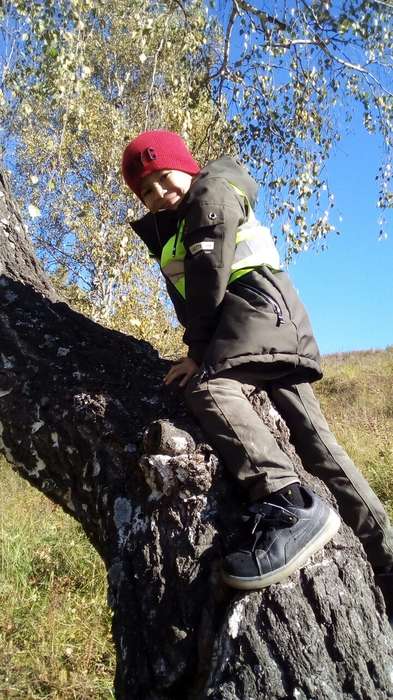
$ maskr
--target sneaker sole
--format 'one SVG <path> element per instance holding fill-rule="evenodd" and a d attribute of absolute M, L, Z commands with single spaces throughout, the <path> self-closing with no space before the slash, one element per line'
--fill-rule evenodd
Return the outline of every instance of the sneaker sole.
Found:
<path fill-rule="evenodd" d="M 297 570 L 305 566 L 312 555 L 318 551 L 331 540 L 340 528 L 341 520 L 337 513 L 331 509 L 328 518 L 325 523 L 323 529 L 316 534 L 304 549 L 303 549 L 285 565 L 262 576 L 254 577 L 240 577 L 232 576 L 222 570 L 222 577 L 225 583 L 234 588 L 242 590 L 252 590 L 261 589 L 280 582 L 285 579 Z"/>

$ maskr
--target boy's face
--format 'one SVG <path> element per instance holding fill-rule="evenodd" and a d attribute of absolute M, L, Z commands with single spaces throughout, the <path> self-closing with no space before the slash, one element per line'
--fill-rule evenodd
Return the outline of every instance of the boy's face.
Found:
<path fill-rule="evenodd" d="M 141 192 L 141 197 L 144 204 L 152 213 L 156 213 L 161 210 L 166 209 L 176 209 L 190 188 L 193 179 L 192 175 L 178 170 L 164 169 L 165 170 L 156 171 L 148 175 L 142 179 Z"/>

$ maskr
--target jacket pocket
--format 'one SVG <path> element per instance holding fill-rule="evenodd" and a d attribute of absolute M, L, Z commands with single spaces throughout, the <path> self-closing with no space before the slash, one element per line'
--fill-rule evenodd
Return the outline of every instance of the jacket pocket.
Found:
<path fill-rule="evenodd" d="M 204 261 L 207 269 L 211 268 L 215 269 L 223 266 L 223 233 L 222 224 L 213 224 L 209 227 L 205 227 L 191 234 L 188 234 L 185 240 L 186 254 L 187 259 Z"/>
<path fill-rule="evenodd" d="M 186 255 L 188 259 L 195 259 L 208 269 L 216 269 L 223 266 L 223 253 L 225 222 L 224 209 L 222 205 L 218 205 L 202 202 L 198 202 L 187 212 L 185 218 L 184 245 L 187 251 Z"/>
<path fill-rule="evenodd" d="M 251 303 L 256 308 L 262 306 L 264 311 L 274 314 L 276 318 L 276 325 L 279 326 L 286 322 L 284 318 L 281 306 L 270 294 L 255 287 L 252 287 L 240 281 L 236 281 L 236 286 L 241 288 L 242 292 L 241 296 Z"/>

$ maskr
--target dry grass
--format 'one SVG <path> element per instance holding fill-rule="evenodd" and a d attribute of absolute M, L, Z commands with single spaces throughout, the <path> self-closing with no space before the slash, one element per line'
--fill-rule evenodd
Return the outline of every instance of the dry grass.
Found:
<path fill-rule="evenodd" d="M 0 543 L 1 551 L 0 586 L 0 698 L 20 700 L 108 700 L 113 697 L 112 688 L 114 669 L 114 658 L 110 635 L 110 618 L 106 603 L 104 566 L 76 523 L 12 472 L 9 466 L 2 462 L 0 468 Z"/>
<path fill-rule="evenodd" d="M 315 388 L 320 400 L 323 411 L 338 440 L 348 452 L 385 504 L 391 516 L 393 515 L 393 346 L 383 351 L 375 351 L 346 353 L 328 356 L 324 360 L 325 377 Z"/>
<path fill-rule="evenodd" d="M 105 587 L 105 574 L 102 564 L 76 523 L 20 479 L 4 462 L 0 462 L 0 533 L 1 543 L 0 596 L 0 698 L 22 700 L 108 700 L 113 697 L 114 656 L 110 638 L 110 616 L 106 606 Z M 339 354 L 325 358 L 325 378 L 316 388 L 324 411 L 337 437 L 370 481 L 393 516 L 393 347 L 383 351 Z"/>

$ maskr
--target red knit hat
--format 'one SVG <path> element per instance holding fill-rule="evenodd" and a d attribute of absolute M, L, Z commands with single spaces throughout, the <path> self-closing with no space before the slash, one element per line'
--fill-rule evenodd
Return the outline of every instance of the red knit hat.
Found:
<path fill-rule="evenodd" d="M 126 183 L 137 196 L 141 199 L 141 182 L 143 178 L 153 172 L 166 169 L 178 170 L 195 176 L 200 170 L 199 164 L 195 161 L 182 138 L 177 133 L 161 130 L 155 130 L 141 134 L 128 144 L 123 154 L 122 165 L 122 172 Z"/>

